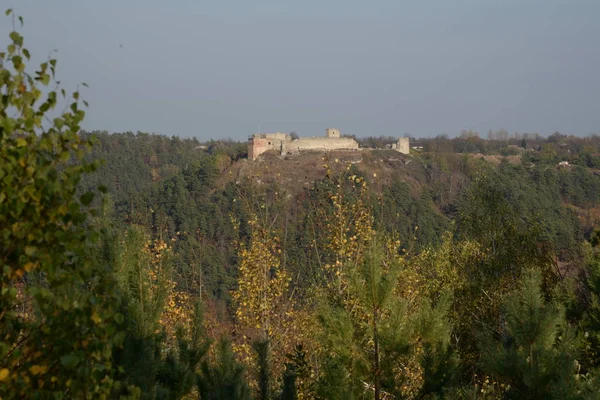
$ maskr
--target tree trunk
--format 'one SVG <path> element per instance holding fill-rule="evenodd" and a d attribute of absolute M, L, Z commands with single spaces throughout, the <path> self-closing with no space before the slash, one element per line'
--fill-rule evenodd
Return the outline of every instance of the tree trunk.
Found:
<path fill-rule="evenodd" d="M 373 323 L 374 345 L 374 374 L 375 396 L 375 400 L 380 400 L 380 380 L 379 373 L 380 375 L 379 356 L 378 329 L 377 328 L 377 308 L 375 308 L 373 316 Z"/>

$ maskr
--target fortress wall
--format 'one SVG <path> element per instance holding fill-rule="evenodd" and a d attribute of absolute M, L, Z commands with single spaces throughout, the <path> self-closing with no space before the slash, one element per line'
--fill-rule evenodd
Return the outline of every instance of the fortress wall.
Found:
<path fill-rule="evenodd" d="M 276 140 L 282 141 L 289 140 L 289 135 L 284 133 L 277 132 L 275 133 L 268 133 L 256 135 L 257 136 L 261 138 Z"/>
<path fill-rule="evenodd" d="M 346 137 L 337 137 L 340 133 L 339 129 L 327 128 L 325 137 L 300 138 L 293 141 L 290 135 L 283 133 L 265 133 L 252 135 L 248 142 L 248 158 L 254 160 L 268 150 L 275 150 L 283 155 L 287 153 L 296 153 L 309 150 L 320 151 L 347 150 L 359 150 L 359 144 L 355 139 Z M 401 138 L 391 147 L 404 154 L 409 154 L 410 150 L 408 138 Z"/>
<path fill-rule="evenodd" d="M 285 148 L 285 143 L 289 143 L 289 135 L 282 133 L 270 133 L 268 134 L 263 134 L 255 135 L 249 140 L 248 145 L 248 159 L 254 160 L 263 153 L 269 150 L 277 150 L 279 151 L 283 148 Z"/>
<path fill-rule="evenodd" d="M 350 149 L 354 149 L 358 150 L 359 147 L 357 142 L 351 138 L 329 138 L 325 137 L 323 138 L 317 137 L 315 138 L 302 138 L 290 142 L 286 142 L 285 145 L 287 151 L 318 150 L 329 150 Z"/>
<path fill-rule="evenodd" d="M 269 140 L 265 139 L 253 138 L 251 142 L 249 142 L 248 151 L 248 159 L 255 160 L 258 156 L 271 148 L 268 144 Z"/>
<path fill-rule="evenodd" d="M 396 150 L 404 154 L 409 154 L 410 152 L 409 138 L 399 138 L 397 143 L 397 147 Z"/>

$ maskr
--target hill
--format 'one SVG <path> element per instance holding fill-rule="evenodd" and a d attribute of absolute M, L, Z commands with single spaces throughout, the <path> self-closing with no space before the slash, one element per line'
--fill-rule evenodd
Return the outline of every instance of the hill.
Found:
<path fill-rule="evenodd" d="M 413 195 L 419 195 L 421 185 L 427 184 L 427 176 L 426 167 L 419 158 L 409 156 L 390 150 L 364 150 L 360 151 L 304 152 L 296 155 L 280 156 L 272 152 L 267 153 L 255 161 L 241 159 L 232 164 L 223 174 L 222 182 L 226 182 L 232 176 L 238 183 L 241 179 L 254 178 L 257 184 L 278 184 L 294 195 L 298 195 L 303 190 L 311 187 L 315 181 L 324 179 L 326 174 L 325 164 L 335 175 L 342 172 L 353 166 L 365 176 L 369 177 L 374 188 L 381 190 L 383 186 L 390 185 L 394 176 L 408 183 L 413 190 Z"/>
<path fill-rule="evenodd" d="M 469 196 L 481 177 L 490 177 L 499 193 L 506 198 L 511 208 L 524 220 L 538 221 L 542 225 L 545 239 L 551 241 L 561 259 L 568 260 L 578 257 L 575 244 L 591 232 L 598 222 L 600 182 L 595 169 L 580 163 L 567 168 L 557 168 L 557 161 L 569 156 L 573 164 L 582 158 L 575 153 L 556 154 L 553 159 L 536 160 L 537 152 L 511 155 L 440 151 L 425 142 L 424 151 L 406 155 L 390 150 L 336 151 L 327 153 L 309 152 L 283 157 L 268 151 L 255 161 L 246 159 L 244 143 L 212 142 L 202 146 L 195 140 L 163 137 L 159 135 L 96 133 L 99 143 L 94 147 L 91 158 L 105 160 L 98 172 L 84 179 L 81 186 L 86 189 L 106 185 L 114 203 L 117 219 L 125 223 L 136 223 L 161 231 L 168 237 L 176 237 L 178 232 L 186 232 L 190 236 L 179 243 L 182 268 L 190 263 L 190 246 L 200 249 L 194 254 L 202 254 L 195 262 L 211 282 L 210 292 L 220 296 L 227 292 L 227 282 L 235 262 L 232 244 L 234 234 L 229 220 L 231 214 L 242 215 L 235 199 L 252 198 L 255 204 L 270 203 L 284 214 L 277 221 L 300 230 L 314 216 L 314 210 L 324 206 L 324 199 L 318 197 L 312 190 L 326 182 L 326 164 L 333 176 L 351 171 L 365 177 L 369 185 L 371 201 L 379 222 L 386 230 L 398 232 L 403 242 L 410 243 L 417 225 L 416 249 L 440 242 L 443 232 L 470 212 L 493 212 L 494 203 L 478 205 Z"/>

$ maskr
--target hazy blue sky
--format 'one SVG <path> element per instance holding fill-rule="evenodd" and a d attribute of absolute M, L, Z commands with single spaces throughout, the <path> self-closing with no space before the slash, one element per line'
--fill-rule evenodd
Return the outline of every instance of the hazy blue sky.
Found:
<path fill-rule="evenodd" d="M 84 128 L 112 131 L 144 131 L 189 137 L 242 139 L 257 131 L 296 131 L 301 135 L 321 135 L 326 127 L 339 127 L 343 133 L 362 135 L 416 135 L 456 134 L 462 129 L 473 129 L 485 134 L 487 129 L 536 132 L 546 135 L 558 131 L 583 135 L 600 131 L 600 0 L 423 0 L 419 1 L 381 0 L 212 1 L 168 0 L 0 0 L 25 17 L 24 36 L 32 52 L 44 57 L 50 49 L 59 49 L 59 78 L 72 89 L 78 81 L 86 81 L 91 87 L 84 93 L 91 106 Z M 6 19 L 0 24 L 3 44 L 10 25 Z"/>

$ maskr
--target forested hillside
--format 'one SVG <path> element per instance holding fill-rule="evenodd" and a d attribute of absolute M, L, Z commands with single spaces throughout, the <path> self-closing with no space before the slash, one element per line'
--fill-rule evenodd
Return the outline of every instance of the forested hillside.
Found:
<path fill-rule="evenodd" d="M 246 159 L 246 143 L 187 139 L 142 133 L 83 132 L 81 126 L 87 105 L 78 92 L 63 95 L 54 80 L 56 61 L 52 58 L 32 72 L 23 37 L 15 30 L 6 52 L 0 54 L 0 266 L 0 398 L 288 399 L 592 399 L 600 397 L 600 175 L 599 137 L 490 133 L 487 140 L 469 131 L 454 139 L 443 137 L 416 140 L 411 156 L 387 150 L 298 154 L 289 158 L 267 153 L 254 163 Z M 361 144 L 385 145 L 387 138 L 361 138 Z"/>
<path fill-rule="evenodd" d="M 111 134 L 95 132 L 87 135 L 98 140 L 88 158 L 102 161 L 102 167 L 82 180 L 82 190 L 87 191 L 103 185 L 107 188 L 116 224 L 140 224 L 161 237 L 178 240 L 173 243 L 177 266 L 185 276 L 191 274 L 202 281 L 202 285 L 210 299 L 227 300 L 234 281 L 236 252 L 233 243 L 236 238 L 230 219 L 232 215 L 242 220 L 266 208 L 274 228 L 285 232 L 282 245 L 288 265 L 294 273 L 305 274 L 317 260 L 317 250 L 311 249 L 311 243 L 319 243 L 318 234 L 328 200 L 330 179 L 335 176 L 354 176 L 364 178 L 369 186 L 367 204 L 373 214 L 375 229 L 399 237 L 403 249 L 418 254 L 424 247 L 440 245 L 444 232 L 453 231 L 463 238 L 478 238 L 482 235 L 492 235 L 491 230 L 516 229 L 535 226 L 539 231 L 536 240 L 549 246 L 561 265 L 579 266 L 582 257 L 580 243 L 591 234 L 599 215 L 600 178 L 593 169 L 580 165 L 560 169 L 555 161 L 531 163 L 528 157 L 511 164 L 499 154 L 497 163 L 477 156 L 452 152 L 421 152 L 408 157 L 392 151 L 307 153 L 286 159 L 272 155 L 252 163 L 244 157 L 245 143 L 216 143 L 201 147 L 197 141 L 139 133 Z"/>

